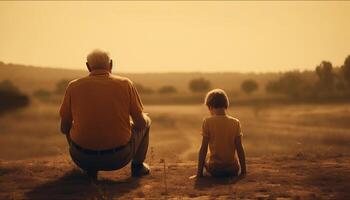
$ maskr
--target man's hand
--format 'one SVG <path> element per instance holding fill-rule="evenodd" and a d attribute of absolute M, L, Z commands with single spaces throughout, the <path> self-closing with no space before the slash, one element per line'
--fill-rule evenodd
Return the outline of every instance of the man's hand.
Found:
<path fill-rule="evenodd" d="M 146 123 L 146 127 L 150 127 L 151 123 L 151 118 L 149 117 L 149 113 L 143 113 L 143 117 Z"/>
<path fill-rule="evenodd" d="M 72 122 L 68 120 L 64 119 L 61 119 L 61 131 L 62 133 L 67 135 L 67 133 L 68 135 L 72 126 Z"/>

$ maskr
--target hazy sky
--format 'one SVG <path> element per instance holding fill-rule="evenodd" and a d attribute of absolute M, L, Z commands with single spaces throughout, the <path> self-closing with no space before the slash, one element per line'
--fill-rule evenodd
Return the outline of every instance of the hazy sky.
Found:
<path fill-rule="evenodd" d="M 164 2 L 43 2 L 0 2 L 0 61 L 40 66 L 69 68 L 80 69 L 85 67 L 85 58 L 87 53 L 96 48 L 104 49 L 110 52 L 111 56 L 117 65 L 117 70 L 124 72 L 157 72 L 180 71 L 240 71 L 245 72 L 284 71 L 292 69 L 312 69 L 323 60 L 328 60 L 337 65 L 342 64 L 346 56 L 350 54 L 350 2 L 316 2 L 312 1 L 304 2 L 231 2 L 227 1 L 221 2 L 186 2 L 182 1 Z"/>

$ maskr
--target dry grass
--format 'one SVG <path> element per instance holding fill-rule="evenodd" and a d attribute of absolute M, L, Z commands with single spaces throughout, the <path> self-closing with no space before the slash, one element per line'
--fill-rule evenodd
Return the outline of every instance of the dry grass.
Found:
<path fill-rule="evenodd" d="M 333 105 L 294 105 L 272 106 L 264 108 L 256 108 L 248 106 L 231 107 L 228 112 L 241 120 L 244 137 L 244 142 L 248 156 L 280 155 L 293 154 L 301 152 L 320 154 L 347 154 L 350 144 L 349 124 L 350 118 L 350 104 L 335 104 Z M 0 117 L 0 159 L 19 159 L 57 155 L 66 153 L 66 147 L 65 138 L 59 132 L 59 122 L 58 111 L 59 105 L 34 102 L 30 107 Z M 153 150 L 152 155 L 154 160 L 162 159 L 193 161 L 197 159 L 197 154 L 201 140 L 200 130 L 202 119 L 209 114 L 204 106 L 196 105 L 189 105 L 183 106 L 177 105 L 169 106 L 146 106 L 145 111 L 150 113 L 153 120 L 151 131 L 151 140 L 150 144 Z"/>

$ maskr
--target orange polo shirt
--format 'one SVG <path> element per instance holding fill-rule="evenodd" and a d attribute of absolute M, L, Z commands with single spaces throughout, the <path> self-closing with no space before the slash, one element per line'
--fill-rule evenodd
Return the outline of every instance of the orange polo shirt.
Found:
<path fill-rule="evenodd" d="M 93 70 L 89 76 L 72 81 L 68 86 L 60 110 L 60 115 L 62 119 L 72 120 L 72 127 L 70 131 L 70 136 L 73 141 L 82 147 L 93 150 L 100 150 L 113 148 L 127 144 L 131 136 L 130 114 L 142 112 L 143 106 L 137 91 L 134 85 L 129 79 L 122 77 L 113 75 L 105 70 Z"/>

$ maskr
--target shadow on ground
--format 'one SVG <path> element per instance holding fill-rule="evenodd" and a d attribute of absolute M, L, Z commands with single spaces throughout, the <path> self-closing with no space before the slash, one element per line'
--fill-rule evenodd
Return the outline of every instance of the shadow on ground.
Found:
<path fill-rule="evenodd" d="M 52 181 L 39 185 L 30 191 L 25 194 L 28 199 L 35 200 L 45 199 L 58 200 L 70 199 L 74 196 L 74 199 L 109 199 L 122 197 L 122 196 L 139 187 L 139 180 L 131 177 L 127 177 L 123 179 L 119 180 L 105 179 L 98 180 L 97 182 L 92 182 L 87 176 L 77 169 L 73 169 L 65 174 L 61 177 L 56 180 Z"/>
<path fill-rule="evenodd" d="M 321 191 L 333 195 L 330 197 L 337 199 L 350 199 L 350 191 L 349 193 L 350 184 L 349 179 L 350 181 L 350 170 L 336 164 L 335 164 L 327 166 L 328 165 L 322 165 L 318 166 L 318 168 L 308 172 L 309 175 L 306 181 L 309 185 L 312 185 L 320 189 Z"/>
<path fill-rule="evenodd" d="M 207 176 L 204 177 L 199 179 L 196 179 L 195 183 L 194 188 L 200 190 L 210 189 L 210 188 L 222 185 L 233 185 L 244 178 L 244 176 L 233 177 L 223 178 L 218 178 Z"/>

